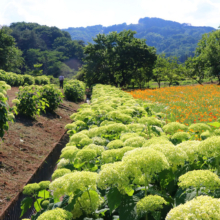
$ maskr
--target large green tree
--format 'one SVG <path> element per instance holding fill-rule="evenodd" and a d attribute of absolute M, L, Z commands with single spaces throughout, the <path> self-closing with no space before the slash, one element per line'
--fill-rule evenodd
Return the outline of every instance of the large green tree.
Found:
<path fill-rule="evenodd" d="M 216 30 L 208 34 L 204 34 L 198 44 L 198 46 L 196 49 L 196 60 L 193 60 L 195 65 L 199 66 L 199 67 L 198 71 L 202 71 L 203 72 L 199 74 L 204 76 L 204 70 L 208 68 L 210 72 L 211 75 L 218 78 L 219 83 L 220 85 L 220 30 Z"/>
<path fill-rule="evenodd" d="M 84 71 L 87 84 L 91 85 L 96 83 L 111 84 L 118 86 L 119 85 L 122 87 L 127 86 L 136 76 L 139 72 L 141 68 L 145 68 L 152 69 L 154 64 L 156 60 L 156 49 L 147 46 L 145 40 L 138 39 L 133 36 L 136 32 L 129 30 L 127 31 L 123 31 L 119 33 L 115 32 L 112 32 L 106 35 L 104 34 L 99 34 L 93 39 L 95 43 L 93 44 L 90 43 L 85 47 L 84 52 L 86 56 L 84 60 L 85 64 L 82 71 Z"/>
<path fill-rule="evenodd" d="M 22 51 L 17 48 L 15 43 L 15 39 L 11 36 L 8 34 L 10 33 L 8 29 L 3 27 L 4 28 L 0 29 L 0 69 L 2 69 L 6 71 L 17 72 L 18 74 L 19 70 L 19 66 L 20 68 L 23 64 Z"/>

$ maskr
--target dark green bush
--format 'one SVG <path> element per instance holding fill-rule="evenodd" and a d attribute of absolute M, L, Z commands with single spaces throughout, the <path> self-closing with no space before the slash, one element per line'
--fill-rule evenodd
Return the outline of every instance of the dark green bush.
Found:
<path fill-rule="evenodd" d="M 41 97 L 40 91 L 41 87 L 39 86 L 27 86 L 23 87 L 19 87 L 19 91 L 17 95 L 17 99 L 21 102 L 17 104 L 16 103 L 17 111 L 22 114 L 33 118 L 34 117 L 37 115 L 39 115 L 41 111 L 45 111 L 45 109 L 48 104 L 47 105 L 47 100 Z"/>
<path fill-rule="evenodd" d="M 10 108 L 7 101 L 9 99 L 4 95 L 10 88 L 11 87 L 4 82 L 5 81 L 0 81 L 0 137 L 3 138 L 5 131 L 7 131 L 9 126 L 8 122 L 10 121 L 14 121 L 14 116 L 12 112 L 12 108 Z"/>
<path fill-rule="evenodd" d="M 24 75 L 23 76 L 24 80 L 24 84 L 27 83 L 28 85 L 32 85 L 36 82 L 35 81 L 34 77 L 26 74 Z"/>
<path fill-rule="evenodd" d="M 41 96 L 41 98 L 43 98 L 47 100 L 49 106 L 46 106 L 46 110 L 50 111 L 54 111 L 59 105 L 62 101 L 63 97 L 64 97 L 61 91 L 62 90 L 60 90 L 53 85 L 46 85 L 42 86 L 40 90 Z"/>
<path fill-rule="evenodd" d="M 84 99 L 85 91 L 85 84 L 82 82 L 78 80 L 69 80 L 71 81 L 67 81 L 69 82 L 65 84 L 64 89 L 64 93 L 67 100 L 75 102 L 80 101 Z"/>

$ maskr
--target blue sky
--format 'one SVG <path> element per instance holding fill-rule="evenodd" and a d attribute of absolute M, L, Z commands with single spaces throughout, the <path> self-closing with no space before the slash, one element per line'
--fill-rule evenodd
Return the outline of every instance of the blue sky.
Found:
<path fill-rule="evenodd" d="M 168 20 L 176 21 L 182 23 L 190 23 L 194 26 L 210 26 L 216 28 L 220 27 L 220 0 L 0 0 L 0 25 L 9 25 L 13 22 L 25 21 L 26 22 L 35 22 L 42 25 L 55 26 L 60 28 L 75 27 L 83 27 L 102 24 L 101 25 L 106 26 L 123 23 L 138 23 L 139 18 L 148 17 L 156 17 Z"/>

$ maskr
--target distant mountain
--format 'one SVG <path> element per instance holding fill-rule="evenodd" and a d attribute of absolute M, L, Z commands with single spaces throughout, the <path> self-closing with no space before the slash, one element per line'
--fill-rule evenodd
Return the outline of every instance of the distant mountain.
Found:
<path fill-rule="evenodd" d="M 89 26 L 85 28 L 83 27 L 75 28 L 71 27 L 63 30 L 69 32 L 71 36 L 72 40 L 82 40 L 86 43 L 93 42 L 92 38 L 94 38 L 97 34 L 102 33 L 107 34 L 110 32 L 115 31 L 119 32 L 121 31 L 130 29 L 137 32 L 136 37 L 138 38 L 147 39 L 146 43 L 150 46 L 154 46 L 157 50 L 157 53 L 166 53 L 167 56 L 178 56 L 183 63 L 188 56 L 193 56 L 193 52 L 194 52 L 198 42 L 201 38 L 203 34 L 216 30 L 211 27 L 196 27 L 186 23 L 181 24 L 181 23 L 165 20 L 158 18 L 150 18 L 146 17 L 139 19 L 138 24 L 133 24 L 127 25 L 126 23 L 105 27 L 101 25 Z"/>

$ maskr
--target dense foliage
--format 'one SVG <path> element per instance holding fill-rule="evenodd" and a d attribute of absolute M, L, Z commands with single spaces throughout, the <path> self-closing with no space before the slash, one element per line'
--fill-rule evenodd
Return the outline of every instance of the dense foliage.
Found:
<path fill-rule="evenodd" d="M 50 27 L 33 23 L 17 22 L 19 23 L 12 23 L 9 28 L 5 28 L 11 36 L 8 36 L 14 44 L 16 43 L 21 55 L 21 50 L 23 59 L 24 57 L 25 64 L 22 68 L 19 66 L 21 71 L 29 74 L 34 71 L 34 65 L 38 63 L 42 64 L 43 75 L 52 75 L 56 77 L 60 74 L 68 75 L 73 75 L 75 70 L 82 65 L 83 51 L 83 47 L 84 45 L 82 41 L 75 40 L 71 40 L 69 33 L 61 30 L 55 27 Z M 2 69 L 7 70 L 7 69 L 2 67 Z M 3 64 L 6 65 L 6 63 Z"/>
<path fill-rule="evenodd" d="M 34 85 L 32 84 L 41 85 L 45 85 L 50 83 L 50 79 L 46 76 L 39 76 L 35 77 L 30 75 L 25 74 L 25 75 L 18 74 L 11 72 L 7 72 L 3 70 L 0 69 L 0 80 L 5 81 L 8 85 L 13 86 Z"/>
<path fill-rule="evenodd" d="M 112 32 L 107 35 L 103 34 L 98 34 L 94 40 L 95 44 L 90 44 L 86 46 L 84 52 L 86 56 L 84 60 L 85 60 L 85 64 L 81 70 L 84 74 L 86 83 L 90 86 L 94 84 L 99 83 L 124 86 L 130 84 L 132 79 L 138 80 L 140 71 L 144 71 L 146 75 L 151 73 L 153 67 L 156 60 L 156 52 L 153 47 L 148 47 L 145 42 L 141 40 L 134 37 L 135 32 L 129 30 L 118 33 L 116 32 Z"/>
<path fill-rule="evenodd" d="M 62 104 L 63 95 L 61 91 L 62 90 L 56 89 L 58 88 L 53 85 L 45 85 L 40 88 L 41 99 L 45 99 L 47 102 L 48 106 L 45 107 L 45 110 L 52 111 L 53 111 L 58 107 L 61 102 Z"/>
<path fill-rule="evenodd" d="M 8 97 L 6 95 L 8 89 L 12 88 L 3 81 L 0 81 L 0 138 L 3 138 L 5 131 L 7 131 L 9 127 L 9 126 L 8 122 L 11 121 L 13 122 L 14 120 L 14 114 L 12 112 L 13 108 L 16 111 L 14 107 L 12 108 L 9 107 L 8 102 Z M 13 102 L 17 102 L 15 101 L 13 100 Z"/>
<path fill-rule="evenodd" d="M 19 91 L 17 95 L 17 98 L 19 101 L 20 102 L 16 104 L 18 113 L 34 118 L 35 116 L 40 114 L 41 111 L 45 111 L 45 108 L 47 104 L 47 100 L 43 99 L 42 101 L 41 96 L 41 95 L 39 91 L 40 88 L 41 87 L 32 85 L 33 86 L 29 86 L 19 87 Z"/>
<path fill-rule="evenodd" d="M 16 46 L 15 39 L 11 36 L 10 35 L 10 31 L 4 28 L 1 28 L 0 31 L 0 69 L 4 69 L 6 71 L 20 72 L 19 68 L 21 68 L 23 64 L 22 51 L 17 48 Z"/>
<path fill-rule="evenodd" d="M 129 30 L 129 29 L 138 33 L 134 36 L 141 39 L 146 39 L 148 45 L 156 48 L 158 54 L 162 53 L 166 53 L 167 56 L 176 56 L 180 58 L 181 62 L 184 62 L 188 56 L 192 56 L 195 50 L 197 43 L 201 38 L 202 34 L 208 33 L 214 30 L 214 28 L 208 27 L 195 27 L 188 24 L 181 24 L 177 22 L 169 21 L 164 20 L 159 18 L 150 18 L 146 17 L 139 20 L 138 24 L 131 24 L 127 25 L 126 23 L 104 27 L 102 25 L 90 26 L 85 28 L 81 27 L 77 28 L 73 28 L 63 29 L 68 32 L 69 32 L 73 40 L 82 40 L 87 43 L 89 42 L 94 43 L 92 39 L 98 34 L 101 33 L 107 34 L 114 31 L 120 32 L 124 30 Z"/>
<path fill-rule="evenodd" d="M 52 183 L 48 183 L 46 193 L 47 197 L 43 197 L 41 190 L 40 183 L 29 184 L 24 187 L 24 194 L 29 195 L 22 203 L 22 212 L 34 202 L 36 207 L 37 213 L 32 216 L 32 220 L 37 219 L 49 220 L 56 215 L 61 219 L 122 220 L 147 219 L 151 220 L 170 219 L 218 219 L 219 215 L 219 192 L 220 182 L 219 178 L 220 172 L 219 166 L 220 150 L 220 137 L 216 135 L 219 129 L 200 123 L 189 126 L 176 122 L 166 124 L 163 114 L 156 113 L 151 108 L 152 104 L 147 103 L 140 100 L 134 100 L 129 94 L 110 86 L 96 85 L 93 89 L 91 105 L 83 104 L 78 112 L 71 116 L 73 123 L 66 125 L 70 138 L 69 143 L 63 148 L 57 168 L 52 177 Z M 202 132 L 210 132 L 209 136 L 198 142 L 195 137 Z"/>
<path fill-rule="evenodd" d="M 65 84 L 64 89 L 65 98 L 70 101 L 76 102 L 84 100 L 85 90 L 85 84 L 82 82 L 78 80 L 70 80 Z"/>
<path fill-rule="evenodd" d="M 17 95 L 17 98 L 20 102 L 16 104 L 18 113 L 34 118 L 35 116 L 40 114 L 43 110 L 45 112 L 46 110 L 50 111 L 54 111 L 59 105 L 62 101 L 63 95 L 61 91 L 53 85 L 44 85 L 42 86 L 33 85 L 29 86 L 19 87 L 19 91 Z"/>

